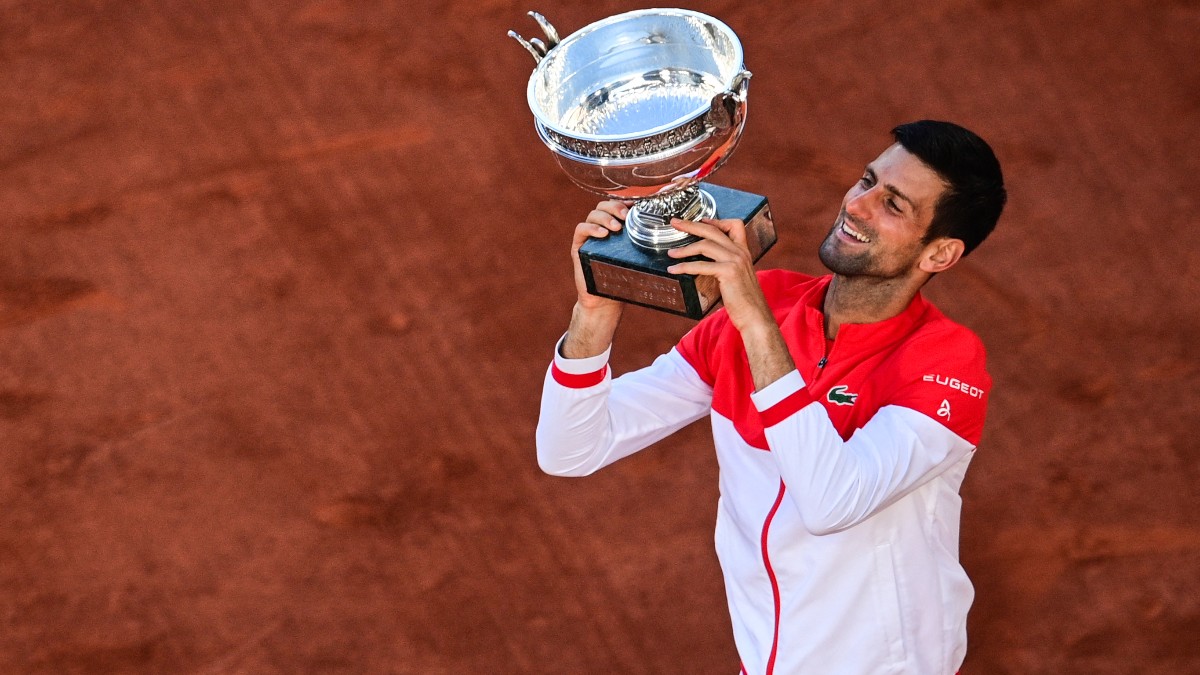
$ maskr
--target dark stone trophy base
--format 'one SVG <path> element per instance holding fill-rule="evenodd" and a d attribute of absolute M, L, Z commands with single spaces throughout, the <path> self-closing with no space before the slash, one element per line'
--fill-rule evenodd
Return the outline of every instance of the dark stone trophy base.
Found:
<path fill-rule="evenodd" d="M 602 239 L 590 238 L 579 250 L 580 262 L 589 293 L 695 319 L 701 319 L 716 306 L 720 299 L 719 287 L 715 277 L 667 273 L 666 267 L 687 260 L 703 260 L 701 256 L 679 259 L 669 257 L 665 251 L 651 251 L 634 245 L 623 231 Z M 741 218 L 747 225 L 747 236 L 753 258 L 756 262 L 777 242 L 777 235 L 766 197 L 747 192 L 705 183 L 700 186 L 715 198 L 718 219 Z"/>

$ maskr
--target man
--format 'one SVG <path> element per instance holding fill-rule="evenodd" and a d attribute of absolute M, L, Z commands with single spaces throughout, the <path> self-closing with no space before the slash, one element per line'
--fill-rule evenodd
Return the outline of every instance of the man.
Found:
<path fill-rule="evenodd" d="M 957 559 L 961 482 L 982 430 L 990 379 L 984 368 L 984 347 L 973 333 L 947 319 L 918 293 L 929 278 L 954 266 L 992 231 L 1007 200 L 999 164 L 988 145 L 973 133 L 949 122 L 919 121 L 894 128 L 895 142 L 871 163 L 847 195 L 818 256 L 834 274 L 817 279 L 779 269 L 755 274 L 741 221 L 674 222 L 700 240 L 670 252 L 675 258 L 702 255 L 709 260 L 677 263 L 671 271 L 717 277 L 725 306 L 699 323 L 669 352 L 647 367 L 613 380 L 606 364 L 623 305 L 588 294 L 575 259 L 578 300 L 545 382 L 537 439 L 539 464 L 548 474 L 584 476 L 640 449 L 709 414 L 720 468 L 720 493 L 715 539 L 743 673 L 778 673 L 951 675 L 961 666 L 966 650 L 965 623 L 974 590 Z M 589 236 L 602 237 L 619 230 L 628 207 L 620 202 L 603 202 L 575 230 L 573 255 Z"/>

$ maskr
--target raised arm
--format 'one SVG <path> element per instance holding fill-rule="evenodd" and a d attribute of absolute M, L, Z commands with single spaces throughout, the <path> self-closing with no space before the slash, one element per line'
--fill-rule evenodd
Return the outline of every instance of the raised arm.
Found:
<path fill-rule="evenodd" d="M 588 293 L 579 258 L 579 249 L 590 237 L 603 238 L 621 230 L 629 208 L 625 203 L 617 201 L 605 201 L 600 203 L 575 230 L 571 248 L 571 259 L 577 296 L 568 332 L 559 346 L 559 353 L 569 359 L 582 359 L 595 356 L 607 351 L 618 327 L 623 310 L 623 303 Z"/>
<path fill-rule="evenodd" d="M 614 380 L 607 365 L 610 347 L 621 317 L 623 303 L 588 294 L 577 252 L 589 237 L 605 237 L 620 230 L 629 207 L 620 201 L 601 202 L 576 229 L 571 250 L 577 296 L 569 329 L 556 347 L 553 362 L 546 375 L 536 437 L 539 466 L 550 475 L 583 476 L 645 447 L 709 412 L 711 390 L 676 352 L 661 357 L 650 366 Z"/>

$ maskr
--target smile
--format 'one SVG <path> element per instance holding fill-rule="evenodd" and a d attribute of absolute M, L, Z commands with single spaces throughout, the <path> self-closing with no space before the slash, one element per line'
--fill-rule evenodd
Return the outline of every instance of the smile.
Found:
<path fill-rule="evenodd" d="M 840 224 L 840 230 L 855 240 L 865 243 L 870 243 L 871 239 L 860 232 L 854 229 L 848 224 L 847 220 L 843 217 Z"/>

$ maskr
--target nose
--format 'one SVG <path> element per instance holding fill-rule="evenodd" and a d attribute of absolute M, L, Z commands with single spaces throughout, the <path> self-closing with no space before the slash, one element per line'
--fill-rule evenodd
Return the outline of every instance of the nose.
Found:
<path fill-rule="evenodd" d="M 874 187 L 857 193 L 848 200 L 845 206 L 846 212 L 855 218 L 861 220 L 865 219 L 869 212 L 869 203 Z"/>

